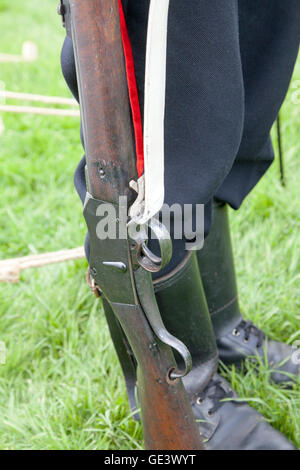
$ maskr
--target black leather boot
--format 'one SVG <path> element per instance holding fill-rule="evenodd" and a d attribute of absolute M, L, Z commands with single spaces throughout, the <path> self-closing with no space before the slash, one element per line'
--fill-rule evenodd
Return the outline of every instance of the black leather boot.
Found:
<path fill-rule="evenodd" d="M 196 419 L 199 420 L 199 427 L 207 449 L 232 449 L 236 450 L 275 449 L 283 449 L 290 450 L 295 449 L 286 438 L 273 428 L 254 410 L 246 404 L 236 401 L 237 394 L 233 392 L 227 382 L 216 373 L 218 362 L 218 356 L 213 329 L 206 301 L 198 266 L 196 253 L 192 252 L 174 271 L 154 283 L 157 300 L 164 323 L 169 331 L 184 342 L 192 354 L 193 364 L 193 369 L 183 380 L 186 389 L 189 396 Z M 221 401 L 229 397 L 230 401 Z"/>
<path fill-rule="evenodd" d="M 239 367 L 245 358 L 258 356 L 263 359 L 267 353 L 268 365 L 276 371 L 271 375 L 275 383 L 286 383 L 292 380 L 294 375 L 299 373 L 299 365 L 292 361 L 293 349 L 288 345 L 268 339 L 263 332 L 250 322 L 245 320 L 242 316 L 239 307 L 231 240 L 227 206 L 223 204 L 214 203 L 213 221 L 210 233 L 204 244 L 204 248 L 197 253 L 198 261 L 205 293 L 214 328 L 220 360 L 227 365 L 235 365 Z"/>

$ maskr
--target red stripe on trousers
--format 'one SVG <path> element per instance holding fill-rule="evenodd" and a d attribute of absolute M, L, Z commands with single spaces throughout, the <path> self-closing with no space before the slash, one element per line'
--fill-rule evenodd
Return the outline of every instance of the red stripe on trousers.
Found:
<path fill-rule="evenodd" d="M 120 22 L 122 39 L 124 52 L 129 95 L 132 114 L 135 138 L 137 161 L 137 167 L 138 177 L 142 176 L 144 169 L 144 159 L 143 136 L 142 120 L 139 100 L 136 79 L 134 61 L 132 49 L 125 18 L 122 2 L 123 1 L 119 0 Z"/>

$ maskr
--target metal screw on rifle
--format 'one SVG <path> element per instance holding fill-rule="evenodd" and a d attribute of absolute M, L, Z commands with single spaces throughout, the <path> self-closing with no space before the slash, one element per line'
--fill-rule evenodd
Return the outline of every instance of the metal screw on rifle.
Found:
<path fill-rule="evenodd" d="M 156 343 L 151 343 L 149 346 L 150 351 L 156 353 L 158 349 L 158 344 Z"/>
<path fill-rule="evenodd" d="M 100 177 L 103 178 L 105 177 L 105 172 L 103 168 L 100 168 L 99 171 Z"/>

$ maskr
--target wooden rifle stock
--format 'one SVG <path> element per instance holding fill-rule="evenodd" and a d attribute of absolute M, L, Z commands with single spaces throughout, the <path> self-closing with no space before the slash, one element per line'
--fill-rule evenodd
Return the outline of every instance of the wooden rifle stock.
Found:
<path fill-rule="evenodd" d="M 132 251 L 134 247 L 129 240 L 97 240 L 93 232 L 97 221 L 95 217 L 97 203 L 108 202 L 117 208 L 119 204 L 119 196 L 127 196 L 130 205 L 135 197 L 133 192 L 129 187 L 129 182 L 137 177 L 136 170 L 134 146 L 120 26 L 118 0 L 69 0 L 66 5 L 74 48 L 87 162 L 88 190 L 90 194 L 85 206 L 85 215 L 88 223 L 91 240 L 91 252 L 90 265 L 93 276 L 102 289 L 125 333 L 131 346 L 138 364 L 138 393 L 144 430 L 145 445 L 147 449 L 173 450 L 199 450 L 203 448 L 196 422 L 193 416 L 190 404 L 181 380 L 170 379 L 170 373 L 176 366 L 172 349 L 157 338 L 146 317 L 142 299 L 135 285 L 135 272 L 137 268 L 132 262 Z M 127 273 L 103 267 L 103 260 L 112 260 L 126 267 Z M 151 278 L 145 277 L 144 283 Z"/>

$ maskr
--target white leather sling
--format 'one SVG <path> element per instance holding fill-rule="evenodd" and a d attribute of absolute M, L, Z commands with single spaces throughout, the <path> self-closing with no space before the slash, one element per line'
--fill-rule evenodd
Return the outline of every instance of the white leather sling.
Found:
<path fill-rule="evenodd" d="M 144 174 L 136 183 L 132 181 L 131 185 L 139 194 L 138 198 L 131 208 L 129 214 L 134 222 L 140 224 L 145 224 L 155 215 L 159 212 L 164 202 L 164 128 L 165 106 L 166 80 L 167 45 L 168 16 L 170 0 L 151 0 L 149 12 L 146 57 L 144 111 Z"/>

